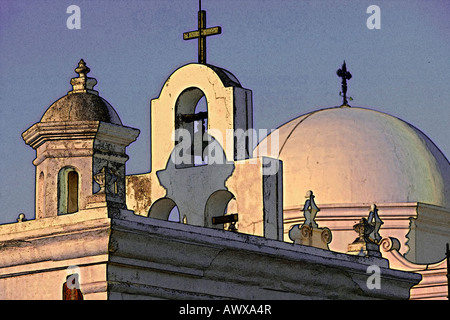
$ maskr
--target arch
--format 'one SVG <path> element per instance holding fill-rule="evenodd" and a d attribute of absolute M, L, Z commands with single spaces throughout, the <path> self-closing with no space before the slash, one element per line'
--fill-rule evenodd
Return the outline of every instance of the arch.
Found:
<path fill-rule="evenodd" d="M 72 167 L 65 167 L 60 170 L 58 174 L 58 215 L 74 213 L 79 210 L 79 201 L 80 179 L 79 175 L 76 169 Z"/>
<path fill-rule="evenodd" d="M 242 88 L 235 77 L 231 73 L 215 67 L 198 64 L 189 64 L 176 70 L 165 82 L 158 98 L 152 100 L 151 104 L 152 142 L 152 156 L 151 167 L 153 172 L 163 169 L 175 146 L 179 144 L 174 134 L 176 129 L 182 127 L 179 119 L 177 119 L 177 114 L 186 114 L 193 113 L 198 102 L 205 95 L 208 109 L 208 133 L 214 137 L 219 136 L 225 138 L 228 130 L 241 129 L 245 131 L 253 127 L 252 106 L 252 95 L 250 90 Z M 227 160 L 234 161 L 234 145 L 232 140 L 228 144 L 224 140 L 223 146 Z M 186 132 L 193 134 L 193 129 L 187 128 Z M 186 165 L 183 167 L 192 167 L 192 165 Z M 214 127 L 214 134 L 210 131 Z M 178 169 L 184 166 L 177 165 Z M 178 154 L 176 158 L 182 158 Z"/>
<path fill-rule="evenodd" d="M 204 223 L 205 227 L 215 228 L 220 229 L 224 227 L 220 225 L 212 225 L 212 218 L 217 216 L 221 216 L 227 213 L 227 207 L 230 201 L 236 197 L 230 191 L 226 190 L 218 190 L 211 194 L 206 203 L 205 207 L 205 211 L 204 215 L 205 219 Z"/>
<path fill-rule="evenodd" d="M 208 84 L 212 88 L 216 86 L 227 87 L 232 87 L 243 88 L 236 76 L 229 71 L 212 65 L 206 65 L 194 63 L 190 63 L 179 68 L 172 73 L 163 85 L 159 95 L 160 97 L 174 90 L 172 89 L 179 86 L 172 80 L 177 79 L 189 79 L 199 84 Z M 193 74 L 195 74 L 195 78 L 191 78 Z M 203 72 L 198 73 L 199 69 Z"/>
<path fill-rule="evenodd" d="M 177 155 L 180 158 L 176 160 L 176 168 L 182 168 L 206 164 L 205 162 L 204 151 L 209 142 L 203 140 L 208 127 L 208 103 L 205 95 L 203 91 L 196 87 L 189 87 L 183 91 L 178 97 L 175 104 L 175 128 L 176 132 L 175 141 L 175 145 L 179 144 Z M 189 140 L 182 143 L 184 139 Z M 184 130 L 181 133 L 180 129 Z"/>
<path fill-rule="evenodd" d="M 150 208 L 148 212 L 148 217 L 154 218 L 162 220 L 169 220 L 169 215 L 170 217 L 174 209 L 179 208 L 176 204 L 172 199 L 168 198 L 161 198 L 154 202 Z M 180 218 L 181 214 L 179 212 L 178 219 L 181 220 Z"/>
<path fill-rule="evenodd" d="M 197 87 L 191 87 L 184 89 L 178 97 L 176 102 L 175 107 L 176 116 L 181 115 L 193 114 L 200 99 L 205 95 L 203 91 Z"/>

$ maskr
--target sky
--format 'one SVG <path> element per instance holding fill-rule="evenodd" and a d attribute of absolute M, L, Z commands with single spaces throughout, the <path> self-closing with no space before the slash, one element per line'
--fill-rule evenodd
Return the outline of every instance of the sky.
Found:
<path fill-rule="evenodd" d="M 207 10 L 207 27 L 222 26 L 222 34 L 208 38 L 208 63 L 228 70 L 235 75 L 243 86 L 253 91 L 254 125 L 256 129 L 274 129 L 296 117 L 320 108 L 336 106 L 342 104 L 340 81 L 336 74 L 344 60 L 353 76 L 348 83 L 348 95 L 353 98 L 349 105 L 370 108 L 393 115 L 417 127 L 429 137 L 448 158 L 450 154 L 450 0 L 415 1 L 411 0 L 317 0 L 311 1 L 289 0 L 202 0 L 202 9 Z M 74 70 L 82 57 L 91 70 L 89 76 L 98 79 L 95 88 L 99 94 L 114 106 L 124 125 L 142 130 L 138 140 L 128 147 L 127 174 L 145 173 L 150 171 L 150 100 L 158 97 L 165 80 L 179 67 L 197 61 L 197 40 L 183 41 L 182 33 L 197 29 L 198 0 L 69 0 L 0 0 L 0 147 L 2 151 L 0 170 L 0 224 L 15 222 L 20 212 L 30 219 L 34 217 L 35 150 L 25 144 L 20 134 L 39 120 L 50 105 L 71 90 L 70 79 L 76 76 Z M 72 22 L 73 12 L 66 9 L 72 5 L 80 7 L 80 29 L 69 29 L 67 21 Z M 368 9 L 372 4 L 379 8 L 378 15 Z M 380 28 L 368 28 L 376 22 Z"/>

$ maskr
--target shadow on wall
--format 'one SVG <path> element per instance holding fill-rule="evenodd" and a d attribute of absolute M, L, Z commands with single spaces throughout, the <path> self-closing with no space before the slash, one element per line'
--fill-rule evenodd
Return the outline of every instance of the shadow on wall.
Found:
<path fill-rule="evenodd" d="M 227 190 L 226 183 L 227 179 L 233 174 L 235 167 L 234 162 L 227 162 L 223 148 L 220 145 L 214 138 L 206 133 L 209 143 L 205 151 L 205 159 L 215 159 L 214 163 L 209 163 L 201 165 L 192 164 L 181 168 L 177 166 L 176 160 L 182 150 L 176 146 L 171 153 L 165 169 L 156 173 L 160 183 L 166 190 L 166 194 L 164 198 L 158 199 L 152 206 L 149 211 L 149 217 L 167 220 L 176 220 L 193 225 L 209 227 L 223 228 L 223 226 L 212 226 L 212 217 L 225 214 L 228 204 L 235 196 Z M 175 216 L 178 209 L 178 218 Z"/>

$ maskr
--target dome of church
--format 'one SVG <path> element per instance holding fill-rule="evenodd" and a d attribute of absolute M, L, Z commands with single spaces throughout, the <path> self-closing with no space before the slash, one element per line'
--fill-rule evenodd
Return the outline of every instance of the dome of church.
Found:
<path fill-rule="evenodd" d="M 74 88 L 69 93 L 52 104 L 43 115 L 41 122 L 79 121 L 101 121 L 119 125 L 122 125 L 120 118 L 112 106 L 104 99 L 99 96 L 97 91 L 92 88 L 97 84 L 96 78 L 91 78 L 86 75 L 91 71 L 86 65 L 83 59 L 81 59 L 75 71 L 79 76 L 71 79 L 71 84 Z"/>
<path fill-rule="evenodd" d="M 311 189 L 322 204 L 360 204 L 383 203 L 419 202 L 450 208 L 450 163 L 444 155 L 426 135 L 413 126 L 393 116 L 369 109 L 354 107 L 334 107 L 320 110 L 298 117 L 279 127 L 276 131 L 279 135 L 278 143 L 279 157 L 283 162 L 284 198 L 284 208 L 302 205 L 306 192 Z M 276 134 L 272 133 L 255 148 L 254 155 L 270 155 L 271 144 L 276 149 Z"/>
<path fill-rule="evenodd" d="M 121 125 L 123 125 L 118 115 L 114 109 L 106 100 L 95 94 L 83 92 L 81 93 L 75 93 L 66 95 L 55 102 L 49 107 L 42 117 L 41 122 L 77 121 L 101 121 Z"/>

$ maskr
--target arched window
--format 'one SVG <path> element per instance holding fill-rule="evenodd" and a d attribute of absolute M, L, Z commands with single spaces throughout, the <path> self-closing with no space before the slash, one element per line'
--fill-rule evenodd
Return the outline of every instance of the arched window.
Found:
<path fill-rule="evenodd" d="M 79 209 L 79 175 L 75 169 L 70 167 L 67 167 L 60 170 L 58 177 L 58 214 L 67 214 L 77 212 Z"/>

